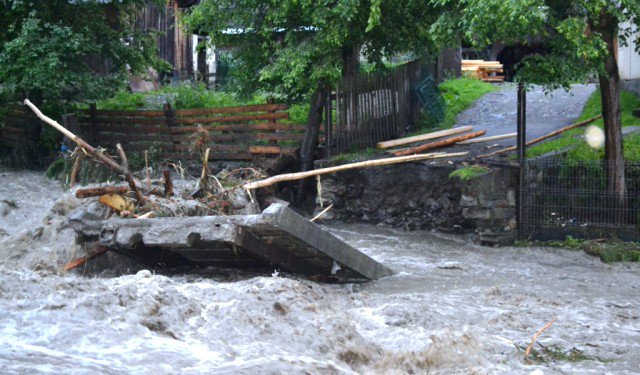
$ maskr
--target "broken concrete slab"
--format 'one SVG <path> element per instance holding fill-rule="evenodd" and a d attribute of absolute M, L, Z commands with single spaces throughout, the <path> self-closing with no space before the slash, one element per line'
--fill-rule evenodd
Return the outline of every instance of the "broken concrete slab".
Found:
<path fill-rule="evenodd" d="M 185 217 L 158 218 L 142 220 L 125 219 L 105 220 L 83 220 L 81 216 L 70 218 L 80 241 L 89 244 L 95 244 L 119 251 L 144 262 L 153 264 L 240 267 L 279 268 L 286 271 L 316 279 L 347 282 L 354 281 L 373 280 L 392 275 L 393 271 L 337 238 L 282 204 L 277 203 L 270 206 L 260 214 L 252 215 Z"/>

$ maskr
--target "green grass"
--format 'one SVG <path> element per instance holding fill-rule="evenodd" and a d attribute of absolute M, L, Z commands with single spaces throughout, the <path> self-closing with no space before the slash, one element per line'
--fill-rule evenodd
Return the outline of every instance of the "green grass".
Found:
<path fill-rule="evenodd" d="M 581 137 L 584 132 L 584 127 L 580 127 L 566 132 L 557 138 L 531 147 L 527 151 L 527 157 L 536 157 L 554 151 L 570 148 L 567 152 L 567 160 L 570 161 L 580 162 L 598 160 L 604 157 L 604 151 L 594 149 L 587 145 L 583 138 Z M 640 98 L 636 95 L 630 92 L 622 91 L 621 96 L 622 120 L 623 127 L 640 125 L 640 119 L 633 116 L 633 110 L 637 109 L 640 105 Z M 625 137 L 624 142 L 624 150 L 625 158 L 629 161 L 636 162 L 640 161 L 640 134 L 633 134 Z M 583 121 L 601 114 L 601 101 L 600 92 L 596 90 L 587 101 L 580 117 L 577 121 Z M 603 129 L 603 120 L 599 119 L 592 124 Z"/>
<path fill-rule="evenodd" d="M 366 160 L 371 159 L 376 156 L 384 154 L 384 150 L 372 147 L 369 147 L 364 150 L 357 152 L 356 151 L 347 153 L 343 153 L 333 156 L 330 160 L 331 165 L 337 166 L 338 165 L 346 164 L 355 162 L 359 160 Z"/>
<path fill-rule="evenodd" d="M 615 239 L 599 240 L 586 240 L 574 238 L 568 235 L 564 241 L 551 241 L 541 242 L 535 241 L 531 242 L 527 241 L 519 241 L 513 246 L 520 247 L 525 247 L 537 245 L 561 248 L 573 250 L 585 251 L 587 254 L 599 257 L 602 262 L 609 263 L 621 261 L 634 262 L 640 262 L 640 243 L 636 242 L 626 242 Z"/>
<path fill-rule="evenodd" d="M 499 90 L 498 86 L 472 78 L 463 77 L 446 80 L 439 85 L 439 89 L 445 99 L 446 107 L 445 117 L 442 123 L 436 125 L 438 129 L 447 129 L 453 127 L 456 122 L 456 118 L 459 113 L 473 105 L 479 99 L 486 94 L 492 92 Z M 433 125 L 424 119 L 418 125 L 419 130 L 418 134 L 433 130 Z"/>
<path fill-rule="evenodd" d="M 463 181 L 466 181 L 488 172 L 489 170 L 488 168 L 476 165 L 472 165 L 460 168 L 452 172 L 449 176 L 451 178 L 458 178 Z"/>
<path fill-rule="evenodd" d="M 164 102 L 169 102 L 174 109 L 210 108 L 259 104 L 266 103 L 268 95 L 259 93 L 248 99 L 239 97 L 232 93 L 207 90 L 204 85 L 194 85 L 186 83 L 175 86 L 166 86 L 159 90 L 146 93 L 140 93 L 120 92 L 111 98 L 97 102 L 97 109 L 122 110 L 137 110 L 141 109 L 154 110 L 162 110 Z M 289 107 L 290 118 L 287 122 L 305 124 L 308 114 L 309 104 L 294 104 Z"/>

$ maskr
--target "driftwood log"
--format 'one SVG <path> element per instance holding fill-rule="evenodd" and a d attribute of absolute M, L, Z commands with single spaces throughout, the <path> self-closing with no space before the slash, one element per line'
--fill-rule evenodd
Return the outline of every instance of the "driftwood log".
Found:
<path fill-rule="evenodd" d="M 389 141 L 381 142 L 377 144 L 377 147 L 385 149 L 399 146 L 407 144 L 419 142 L 461 133 L 467 132 L 473 130 L 473 126 L 462 126 L 464 127 L 455 128 L 423 134 L 415 136 L 407 137 Z"/>
<path fill-rule="evenodd" d="M 135 183 L 133 176 L 127 168 L 117 163 L 110 157 L 98 151 L 92 146 L 54 120 L 45 115 L 32 103 L 26 98 L 23 103 L 30 108 L 41 120 L 60 132 L 98 160 L 104 164 L 110 169 L 115 172 L 124 175 L 125 179 L 128 183 L 131 189 L 140 203 L 143 203 L 143 197 Z"/>
<path fill-rule="evenodd" d="M 363 168 L 417 161 L 431 159 L 464 156 L 467 152 L 460 153 L 436 153 L 379 159 L 347 164 L 338 166 L 318 169 L 310 171 L 278 175 L 261 180 L 244 184 L 243 188 L 250 190 L 270 186 L 277 183 L 287 181 L 299 180 L 314 176 L 338 172 L 351 169 Z"/>
<path fill-rule="evenodd" d="M 590 119 L 564 127 L 540 137 L 526 143 L 526 146 L 529 146 L 547 139 L 572 129 L 582 126 L 587 125 L 603 117 L 600 115 Z M 477 156 L 477 158 L 485 158 L 512 151 L 517 150 L 517 146 L 511 146 L 488 154 L 482 155 Z"/>
<path fill-rule="evenodd" d="M 456 143 L 462 141 L 481 136 L 487 133 L 485 130 L 475 132 L 452 137 L 439 141 L 433 142 L 418 146 L 406 149 L 393 152 L 394 155 L 399 156 L 403 156 L 415 154 L 438 148 L 445 147 Z"/>

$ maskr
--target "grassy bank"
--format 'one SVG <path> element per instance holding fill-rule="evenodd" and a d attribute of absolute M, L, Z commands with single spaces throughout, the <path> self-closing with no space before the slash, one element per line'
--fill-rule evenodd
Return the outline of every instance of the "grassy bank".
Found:
<path fill-rule="evenodd" d="M 567 160 L 572 161 L 588 161 L 600 159 L 604 157 L 604 149 L 594 149 L 587 145 L 583 137 L 585 128 L 581 127 L 564 133 L 556 139 L 530 147 L 527 151 L 527 157 L 536 157 L 552 151 L 567 149 Z M 630 92 L 622 91 L 621 96 L 622 118 L 623 127 L 640 125 L 640 119 L 633 116 L 633 110 L 640 107 L 640 98 L 636 95 Z M 640 162 L 640 134 L 631 134 L 624 137 L 624 150 L 625 158 L 629 161 Z M 601 114 L 601 99 L 599 89 L 589 98 L 578 121 L 583 121 Z M 603 129 L 604 124 L 602 119 L 601 119 L 592 124 Z"/>
<path fill-rule="evenodd" d="M 182 84 L 177 86 L 166 86 L 156 91 L 145 93 L 120 92 L 113 97 L 96 103 L 98 109 L 121 110 L 135 110 L 139 109 L 160 110 L 165 102 L 170 103 L 174 109 L 184 109 L 203 108 L 222 107 L 263 104 L 267 101 L 268 95 L 264 94 L 257 94 L 250 98 L 241 98 L 231 93 L 207 90 L 203 85 Z M 291 123 L 306 123 L 309 108 L 309 104 L 292 104 L 289 111 Z"/>
<path fill-rule="evenodd" d="M 640 262 L 640 243 L 634 242 L 625 242 L 614 239 L 586 240 L 574 238 L 568 235 L 564 241 L 548 241 L 544 242 L 536 241 L 531 242 L 527 241 L 520 242 L 516 242 L 515 246 L 523 247 L 534 246 L 544 246 L 562 248 L 572 250 L 584 251 L 588 254 L 594 256 L 599 257 L 602 262 L 609 263 L 621 261 Z"/>
<path fill-rule="evenodd" d="M 462 77 L 464 78 L 447 79 L 439 85 L 439 89 L 445 99 L 446 107 L 445 117 L 442 123 L 435 125 L 440 129 L 446 129 L 455 126 L 457 115 L 474 104 L 479 99 L 486 94 L 492 92 L 499 90 L 498 86 L 472 78 Z M 418 126 L 419 130 L 429 131 L 433 131 L 433 124 L 423 121 Z"/>

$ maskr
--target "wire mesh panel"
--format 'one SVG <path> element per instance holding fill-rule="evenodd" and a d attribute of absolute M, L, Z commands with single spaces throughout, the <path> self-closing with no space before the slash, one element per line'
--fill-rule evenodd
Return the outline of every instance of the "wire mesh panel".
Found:
<path fill-rule="evenodd" d="M 526 161 L 523 170 L 525 176 L 522 191 L 523 196 L 521 229 L 526 237 L 537 239 L 563 239 L 568 235 L 587 238 L 606 237 L 612 236 L 630 239 L 640 239 L 638 231 L 640 200 L 640 164 L 624 164 L 626 188 L 623 192 L 613 191 L 608 184 L 610 173 L 615 166 L 599 161 L 575 163 L 557 159 L 540 161 Z"/>
<path fill-rule="evenodd" d="M 432 120 L 436 124 L 440 123 L 445 119 L 446 103 L 433 77 L 429 76 L 418 85 L 416 89 L 416 92 L 424 111 Z"/>

